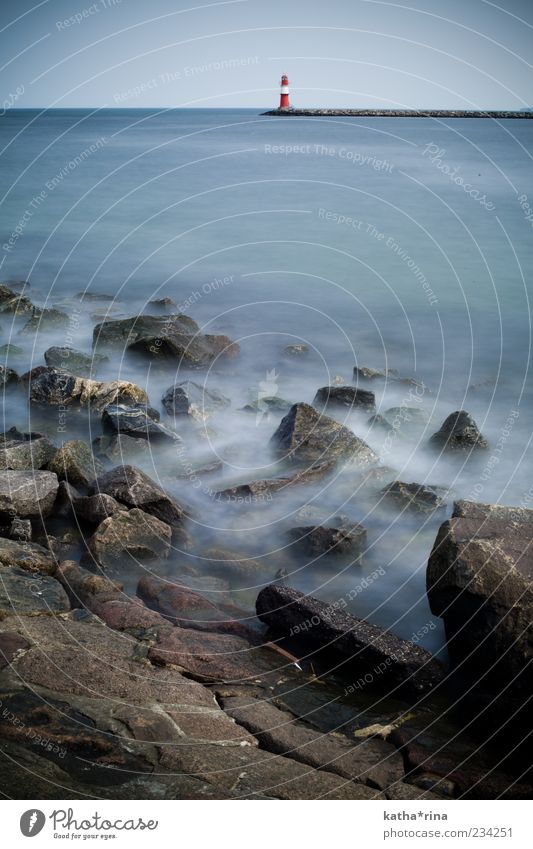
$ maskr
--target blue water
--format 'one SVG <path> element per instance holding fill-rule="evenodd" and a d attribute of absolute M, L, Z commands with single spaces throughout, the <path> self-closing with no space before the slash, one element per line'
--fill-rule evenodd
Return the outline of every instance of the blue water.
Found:
<path fill-rule="evenodd" d="M 232 411 L 214 423 L 209 447 L 225 459 L 220 485 L 266 476 L 269 466 L 268 440 L 280 417 L 257 423 L 236 411 L 258 392 L 262 380 L 285 399 L 311 401 L 317 388 L 340 376 L 350 383 L 353 365 L 396 368 L 403 376 L 418 377 L 433 391 L 419 402 L 431 419 L 426 428 L 397 441 L 383 462 L 397 470 L 400 479 L 448 485 L 459 496 L 533 507 L 530 475 L 531 385 L 529 378 L 531 270 L 533 266 L 533 227 L 526 204 L 533 206 L 533 121 L 402 119 L 271 118 L 249 110 L 185 110 L 157 112 L 126 110 L 36 112 L 11 109 L 0 121 L 0 279 L 28 279 L 41 304 L 64 304 L 80 289 L 113 294 L 117 315 L 128 315 L 155 297 L 170 296 L 209 332 L 225 332 L 241 343 L 242 355 L 229 372 L 209 374 L 207 381 L 232 398 Z M 355 517 L 368 527 L 372 545 L 367 565 L 343 571 L 302 569 L 294 573 L 294 584 L 331 600 L 339 597 L 379 564 L 387 573 L 352 601 L 351 609 L 408 636 L 432 620 L 424 594 L 425 565 L 441 516 L 422 523 L 379 514 L 355 496 L 349 479 L 315 493 L 317 502 Z M 175 493 L 194 501 L 204 516 L 206 540 L 262 558 L 283 546 L 283 522 L 309 498 L 308 491 L 295 492 L 281 510 L 271 504 L 236 517 L 234 511 L 213 521 L 209 496 L 175 481 Z M 437 461 L 424 445 L 450 411 L 467 408 L 498 451 L 490 468 Z M 381 412 L 405 400 L 405 387 L 375 386 Z M 280 356 L 282 347 L 302 341 L 313 349 L 305 366 Z M 368 428 L 365 416 L 353 416 L 346 422 L 379 452 L 382 438 Z M 442 642 L 439 622 L 420 642 L 436 650 Z M 85 318 L 77 345 L 89 349 L 93 320 Z M 150 376 L 151 401 L 157 407 L 165 379 Z M 28 348 L 28 357 L 37 365 L 49 340 Z M 21 344 L 8 322 L 2 321 L 2 340 Z M 141 380 L 127 362 L 120 363 L 121 374 Z"/>

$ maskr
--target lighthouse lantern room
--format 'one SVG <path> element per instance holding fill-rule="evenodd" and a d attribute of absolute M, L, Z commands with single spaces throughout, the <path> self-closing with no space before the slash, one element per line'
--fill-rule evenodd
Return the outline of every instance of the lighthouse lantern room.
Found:
<path fill-rule="evenodd" d="M 286 110 L 290 108 L 289 101 L 289 82 L 287 74 L 283 74 L 281 78 L 280 99 L 280 103 L 279 110 Z"/>

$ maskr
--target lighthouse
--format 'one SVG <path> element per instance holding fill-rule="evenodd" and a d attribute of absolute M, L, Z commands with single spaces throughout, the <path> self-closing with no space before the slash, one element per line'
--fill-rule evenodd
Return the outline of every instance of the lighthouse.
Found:
<path fill-rule="evenodd" d="M 285 73 L 281 78 L 280 101 L 279 110 L 286 110 L 290 108 L 289 101 L 289 82 L 288 77 Z"/>

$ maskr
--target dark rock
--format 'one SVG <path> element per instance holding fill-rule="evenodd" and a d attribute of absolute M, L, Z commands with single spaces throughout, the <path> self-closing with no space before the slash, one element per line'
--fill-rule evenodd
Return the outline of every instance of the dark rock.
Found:
<path fill-rule="evenodd" d="M 51 347 L 45 351 L 44 356 L 47 365 L 70 373 L 82 377 L 92 377 L 96 372 L 103 362 L 108 361 L 108 357 L 97 354 L 87 354 L 79 350 L 67 347 Z"/>
<path fill-rule="evenodd" d="M 3 389 L 8 386 L 11 386 L 18 383 L 18 374 L 11 368 L 7 367 L 3 365 L 0 365 L 0 388 Z"/>
<path fill-rule="evenodd" d="M 31 574 L 14 566 L 7 568 L 0 565 L 0 617 L 26 615 L 53 614 L 69 610 L 70 606 L 66 593 L 60 583 L 52 577 L 42 574 Z"/>
<path fill-rule="evenodd" d="M 376 369 L 365 367 L 356 367 L 353 368 L 353 379 L 356 383 L 362 380 L 367 381 L 393 378 L 398 375 L 398 371 L 395 369 Z"/>
<path fill-rule="evenodd" d="M 316 481 L 322 479 L 334 469 L 334 461 L 313 464 L 291 475 L 253 481 L 223 490 L 216 493 L 216 500 L 238 505 L 243 504 L 270 502 L 274 493 L 281 492 L 287 488 Z"/>
<path fill-rule="evenodd" d="M 255 413 L 261 415 L 271 413 L 277 413 L 286 412 L 291 408 L 292 404 L 285 400 L 276 396 L 267 397 L 259 398 L 245 405 L 242 409 L 243 411 Z"/>
<path fill-rule="evenodd" d="M 71 519 L 73 514 L 73 506 L 76 500 L 81 497 L 81 493 L 73 486 L 63 479 L 59 483 L 58 490 L 54 507 L 54 517 L 59 517 Z"/>
<path fill-rule="evenodd" d="M 350 386 L 328 386 L 319 389 L 316 394 L 312 404 L 316 407 L 320 407 L 325 409 L 339 407 L 354 408 L 369 412 L 375 411 L 375 397 L 374 393 L 367 390 L 358 389 Z"/>
<path fill-rule="evenodd" d="M 133 566 L 137 567 L 150 560 L 166 558 L 169 554 L 172 534 L 170 526 L 155 517 L 136 508 L 131 510 L 116 513 L 102 522 L 88 542 L 88 555 L 84 555 L 83 562 L 88 563 L 92 562 L 104 570 Z"/>
<path fill-rule="evenodd" d="M 130 344 L 144 337 L 155 337 L 161 339 L 167 334 L 179 333 L 185 335 L 193 336 L 199 333 L 199 327 L 194 320 L 183 314 L 161 317 L 142 315 L 125 319 L 107 320 L 97 325 L 93 331 L 93 348 L 124 349 Z"/>
<path fill-rule="evenodd" d="M 0 671 L 10 665 L 13 660 L 22 652 L 26 650 L 30 645 L 26 639 L 15 632 L 0 632 Z"/>
<path fill-rule="evenodd" d="M 57 451 L 48 438 L 39 433 L 22 433 L 13 427 L 0 436 L 0 469 L 27 470 L 44 468 L 52 459 Z"/>
<path fill-rule="evenodd" d="M 162 399 L 162 403 L 168 415 L 175 415 L 188 414 L 199 421 L 205 421 L 213 415 L 216 411 L 230 406 L 231 401 L 216 389 L 207 389 L 206 387 L 192 381 L 183 381 L 167 389 Z"/>
<path fill-rule="evenodd" d="M 282 420 L 271 440 L 273 447 L 286 458 L 304 463 L 310 463 L 348 461 L 360 467 L 373 464 L 378 460 L 377 456 L 365 442 L 357 437 L 347 428 L 328 417 L 320 414 L 308 404 L 299 403 L 292 406 L 290 411 Z"/>
<path fill-rule="evenodd" d="M 4 284 L 0 284 L 0 313 L 4 313 L 17 315 L 21 315 L 33 312 L 34 306 L 29 298 Z"/>
<path fill-rule="evenodd" d="M 169 333 L 163 337 L 155 336 L 142 337 L 128 345 L 128 352 L 139 354 L 153 362 L 163 362 L 195 368 L 200 368 L 208 366 L 216 359 L 231 359 L 238 356 L 240 350 L 238 344 L 232 341 L 229 337 L 220 335 L 201 335 L 189 336 L 179 333 Z"/>
<path fill-rule="evenodd" d="M 11 523 L 7 526 L 2 527 L 0 530 L 0 536 L 3 536 L 11 540 L 21 542 L 29 542 L 32 538 L 32 530 L 31 521 L 28 519 L 21 519 L 17 517 L 14 517 Z"/>
<path fill-rule="evenodd" d="M 137 507 L 174 527 L 182 527 L 187 517 L 187 511 L 166 493 L 145 473 L 133 466 L 126 465 L 115 468 L 101 476 L 95 481 L 90 489 L 89 494 L 105 493 L 130 508 Z"/>
<path fill-rule="evenodd" d="M 301 357 L 306 355 L 309 353 L 309 349 L 307 345 L 303 344 L 293 344 L 287 346 L 283 349 L 283 353 L 287 356 L 292 357 Z"/>
<path fill-rule="evenodd" d="M 533 511 L 509 507 L 474 504 L 460 501 L 455 511 L 461 515 L 441 524 L 428 564 L 427 575 L 427 593 L 432 612 L 443 618 L 451 657 L 455 664 L 461 664 L 461 671 L 483 686 L 508 686 L 510 696 L 514 690 L 532 692 L 532 682 L 527 668 L 533 653 L 531 622 L 533 614 L 533 556 L 531 545 Z"/>
<path fill-rule="evenodd" d="M 17 471 L 8 470 L 0 472 L 0 517 L 7 515 L 11 518 L 15 516 L 27 519 L 36 519 L 48 516 L 53 508 L 58 488 L 58 480 L 56 475 L 48 471 Z"/>
<path fill-rule="evenodd" d="M 56 474 L 59 480 L 64 480 L 76 487 L 87 487 L 100 474 L 104 472 L 104 467 L 93 455 L 91 448 L 84 442 L 80 440 L 71 440 L 64 443 L 58 450 L 53 459 L 48 465 L 48 469 Z"/>
<path fill-rule="evenodd" d="M 407 483 L 395 480 L 385 486 L 380 493 L 381 500 L 401 510 L 407 510 L 418 513 L 431 513 L 446 506 L 447 488 L 423 485 L 416 483 Z"/>
<path fill-rule="evenodd" d="M 55 572 L 56 566 L 56 561 L 50 550 L 28 540 L 20 541 L 2 538 L 0 538 L 0 564 L 3 566 L 15 566 L 28 572 L 37 572 L 43 574 L 51 575 Z"/>
<path fill-rule="evenodd" d="M 78 377 L 51 367 L 43 367 L 32 371 L 26 376 L 22 376 L 22 381 L 26 377 L 29 381 L 29 400 L 33 403 L 47 407 L 59 406 L 76 409 L 87 408 L 100 412 L 111 404 L 147 404 L 148 398 L 145 391 L 135 384 L 125 381 L 117 380 L 107 382 Z"/>
<path fill-rule="evenodd" d="M 118 513 L 127 511 L 127 507 L 117 501 L 112 497 L 104 493 L 94 495 L 79 497 L 73 503 L 73 509 L 77 518 L 90 524 L 98 525 L 106 519 Z"/>
<path fill-rule="evenodd" d="M 452 451 L 468 451 L 488 448 L 488 443 L 486 439 L 480 432 L 476 423 L 469 413 L 462 411 L 457 411 L 448 416 L 438 432 L 433 435 L 430 440 L 430 445 L 441 450 Z"/>
<path fill-rule="evenodd" d="M 166 443 L 175 445 L 181 442 L 179 435 L 155 419 L 158 413 L 145 405 L 133 405 L 115 404 L 105 408 L 102 415 L 102 426 L 105 434 L 144 439 L 152 443 Z"/>
<path fill-rule="evenodd" d="M 441 682 L 444 676 L 442 665 L 425 650 L 377 626 L 338 610 L 338 604 L 327 604 L 288 587 L 271 585 L 260 591 L 256 604 L 257 614 L 278 636 L 291 636 L 293 641 L 297 640 L 307 647 L 320 650 L 326 647 L 329 655 L 333 656 L 338 664 L 335 671 L 356 676 L 369 676 L 368 684 L 387 685 L 399 693 L 422 693 L 430 690 Z"/>
<path fill-rule="evenodd" d="M 149 301 L 147 305 L 147 309 L 149 312 L 168 313 L 173 313 L 177 308 L 177 304 L 169 297 L 164 297 L 162 298 L 156 299 Z"/>
<path fill-rule="evenodd" d="M 302 526 L 292 528 L 289 532 L 289 538 L 292 543 L 292 547 L 301 552 L 310 558 L 319 558 L 332 555 L 343 556 L 350 556 L 359 559 L 366 549 L 367 539 L 366 529 L 360 525 L 356 525 L 345 527 L 332 527 L 317 525 L 319 526 Z"/>
<path fill-rule="evenodd" d="M 20 331 L 21 334 L 32 334 L 38 332 L 44 332 L 67 328 L 70 320 L 68 315 L 56 309 L 35 309 L 32 316 L 22 328 Z"/>

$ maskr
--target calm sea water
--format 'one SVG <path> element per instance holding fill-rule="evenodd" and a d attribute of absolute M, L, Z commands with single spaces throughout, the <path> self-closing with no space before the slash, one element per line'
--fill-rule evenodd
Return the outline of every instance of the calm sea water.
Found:
<path fill-rule="evenodd" d="M 426 561 L 442 516 L 420 520 L 388 512 L 356 493 L 349 474 L 311 490 L 293 490 L 288 498 L 244 510 L 221 510 L 209 493 L 223 486 L 265 476 L 273 471 L 268 441 L 281 416 L 259 418 L 238 411 L 245 402 L 271 393 L 292 401 L 311 401 L 317 389 L 339 376 L 350 382 L 353 365 L 396 368 L 402 375 L 421 379 L 431 391 L 413 402 L 404 386 L 376 384 L 379 411 L 407 402 L 427 411 L 428 424 L 400 435 L 381 458 L 403 480 L 447 485 L 456 496 L 532 506 L 531 463 L 530 305 L 533 234 L 527 203 L 533 207 L 533 121 L 394 119 L 276 119 L 248 110 L 188 110 L 157 112 L 126 110 L 37 112 L 12 110 L 0 119 L 0 279 L 29 279 L 37 302 L 74 308 L 71 296 L 83 289 L 115 295 L 114 314 L 129 315 L 153 298 L 170 296 L 209 332 L 225 332 L 241 343 L 242 355 L 228 370 L 212 370 L 201 378 L 231 398 L 232 408 L 210 423 L 211 430 L 190 449 L 200 461 L 207 451 L 224 459 L 224 470 L 197 489 L 188 481 L 167 479 L 161 466 L 148 471 L 198 508 L 197 533 L 208 544 L 240 551 L 264 564 L 267 577 L 284 553 L 285 530 L 300 507 L 311 499 L 320 509 L 347 514 L 368 526 L 371 548 L 364 566 L 294 566 L 291 583 L 331 601 L 352 592 L 351 609 L 408 637 L 431 622 L 436 623 L 420 641 L 435 651 L 443 643 L 440 626 L 429 611 L 424 593 Z M 468 408 L 492 444 L 491 451 L 475 464 L 438 460 L 426 448 L 427 440 L 451 411 Z M 2 338 L 25 348 L 19 370 L 42 362 L 45 347 L 63 338 L 15 339 L 18 325 L 1 321 Z M 126 360 L 108 365 L 108 376 L 120 374 L 146 383 L 155 407 L 169 383 L 168 375 L 141 373 Z M 383 452 L 383 435 L 369 427 L 366 416 L 340 417 L 377 450 Z M 289 360 L 280 354 L 284 345 L 303 342 L 312 350 L 306 361 Z M 27 412 L 22 402 L 9 401 L 3 424 L 25 424 Z M 94 319 L 87 312 L 76 335 L 76 346 L 89 350 Z M 251 601 L 264 577 L 242 587 L 242 603 Z M 360 592 L 361 579 L 379 566 L 386 572 Z M 168 569 L 180 571 L 185 555 L 175 555 Z"/>

